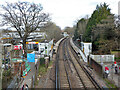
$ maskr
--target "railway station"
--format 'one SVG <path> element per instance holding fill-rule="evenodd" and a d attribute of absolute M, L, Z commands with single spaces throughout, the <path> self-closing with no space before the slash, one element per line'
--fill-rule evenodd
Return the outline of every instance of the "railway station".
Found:
<path fill-rule="evenodd" d="M 62 89 L 66 89 L 70 90 L 74 89 L 93 90 L 107 90 L 111 89 L 120 90 L 120 3 L 116 0 L 110 0 L 112 1 L 104 0 L 97 0 L 99 1 L 91 0 L 88 1 L 84 0 L 41 0 L 23 0 L 19 1 L 15 0 L 14 1 L 6 0 L 6 2 L 1 0 L 0 3 L 0 11 L 1 9 L 0 18 L 0 79 L 0 89 L 7 90 L 11 89 L 15 90 L 48 89 L 55 89 L 57 90 Z"/>

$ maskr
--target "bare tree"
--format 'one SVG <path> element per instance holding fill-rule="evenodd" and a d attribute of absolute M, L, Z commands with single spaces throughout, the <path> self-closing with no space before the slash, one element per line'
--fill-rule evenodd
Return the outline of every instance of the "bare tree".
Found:
<path fill-rule="evenodd" d="M 41 30 L 41 31 L 45 31 L 47 35 L 47 39 L 50 40 L 55 39 L 55 41 L 57 41 L 62 37 L 61 33 L 62 35 L 62 32 L 59 26 L 58 26 L 54 23 L 53 22 L 49 22 L 47 27 L 42 29 Z"/>
<path fill-rule="evenodd" d="M 6 3 L 5 5 L 1 5 L 1 8 L 5 11 L 1 14 L 0 15 L 2 18 L 2 25 L 9 25 L 10 27 L 14 27 L 17 31 L 22 41 L 24 52 L 25 50 L 24 56 L 26 56 L 27 52 L 26 46 L 26 42 L 27 38 L 30 34 L 31 33 L 37 30 L 40 30 L 40 28 L 45 26 L 50 19 L 49 16 L 49 14 L 47 14 L 42 11 L 43 10 L 43 6 L 42 8 L 41 4 L 38 4 L 26 2 L 18 2 L 14 3 Z"/>
<path fill-rule="evenodd" d="M 70 36 L 74 35 L 75 26 L 71 27 L 65 27 L 64 32 L 67 32 Z"/>

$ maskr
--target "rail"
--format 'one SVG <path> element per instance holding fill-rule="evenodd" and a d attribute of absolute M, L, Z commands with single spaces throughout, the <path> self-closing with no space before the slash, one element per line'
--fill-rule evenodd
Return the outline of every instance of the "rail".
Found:
<path fill-rule="evenodd" d="M 74 56 L 81 67 L 82 69 L 86 74 L 91 81 L 95 87 L 97 89 L 101 90 L 101 87 L 99 85 L 91 75 L 85 68 L 81 63 L 82 63 L 78 58 L 80 57 L 76 54 L 78 54 L 74 49 L 70 43 L 71 47 L 71 51 L 72 51 Z"/>
<path fill-rule="evenodd" d="M 59 40 L 56 44 L 56 54 L 57 52 L 56 56 L 56 60 L 55 65 L 56 63 L 55 68 L 55 82 L 56 80 L 55 85 L 56 90 L 60 89 L 60 84 L 59 71 L 59 67 L 58 63 L 59 55 L 58 53 L 59 47 L 61 43 L 65 38 L 63 38 Z"/>
<path fill-rule="evenodd" d="M 86 87 L 81 77 L 78 72 L 77 67 L 76 69 L 75 65 L 72 60 L 71 56 L 70 56 L 68 48 L 67 47 L 67 51 L 68 57 L 69 57 L 71 62 L 75 69 L 78 76 L 80 80 L 83 85 L 84 89 L 86 89 Z M 67 46 L 68 46 L 68 45 L 67 44 Z"/>
<path fill-rule="evenodd" d="M 65 40 L 64 42 L 63 46 L 64 44 L 63 48 L 64 60 L 64 64 L 65 70 L 67 77 L 69 85 L 70 90 L 72 90 L 71 83 L 71 81 L 70 81 L 67 69 L 65 61 L 67 58 L 65 52 Z M 67 42 L 67 39 L 66 40 Z M 69 67 L 70 67 L 70 66 L 69 65 Z"/>

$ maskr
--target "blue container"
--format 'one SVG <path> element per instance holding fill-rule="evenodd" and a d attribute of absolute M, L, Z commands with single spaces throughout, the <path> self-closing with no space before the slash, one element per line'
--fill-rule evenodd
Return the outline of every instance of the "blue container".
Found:
<path fill-rule="evenodd" d="M 27 56 L 27 61 L 30 62 L 35 62 L 35 53 L 28 53 Z"/>

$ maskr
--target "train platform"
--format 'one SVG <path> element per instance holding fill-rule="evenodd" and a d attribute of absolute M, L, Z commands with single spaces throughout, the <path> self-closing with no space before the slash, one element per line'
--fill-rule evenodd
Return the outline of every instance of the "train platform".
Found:
<path fill-rule="evenodd" d="M 109 72 L 108 79 L 113 82 L 116 86 L 120 88 L 120 66 L 118 64 L 118 73 L 116 75 L 115 70 L 115 66 L 112 65 L 115 63 L 104 63 L 105 67 L 108 67 L 109 68 Z"/>
<path fill-rule="evenodd" d="M 109 68 L 109 71 L 108 80 L 112 82 L 119 88 L 120 88 L 120 69 L 119 72 L 118 74 L 115 74 L 114 66 L 113 68 L 112 65 L 114 63 L 104 63 L 104 66 Z M 107 86 L 105 81 L 104 81 L 103 77 L 99 76 L 96 72 L 96 71 L 92 69 L 90 70 L 89 71 L 94 79 L 100 84 L 100 86 L 104 87 L 102 88 L 106 88 L 109 86 Z M 73 43 L 72 38 L 70 42 L 72 42 L 71 44 L 74 49 L 77 53 L 81 50 L 79 50 L 80 48 L 80 46 L 76 43 L 75 42 Z M 84 61 L 84 60 L 83 59 L 83 61 Z M 87 63 L 86 64 L 87 66 Z"/>

